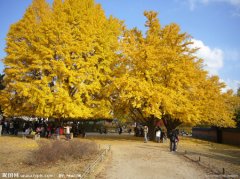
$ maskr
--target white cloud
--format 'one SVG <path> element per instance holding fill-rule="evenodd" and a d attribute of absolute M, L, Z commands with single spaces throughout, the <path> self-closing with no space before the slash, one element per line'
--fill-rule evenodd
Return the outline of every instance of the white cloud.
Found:
<path fill-rule="evenodd" d="M 226 86 L 223 90 L 223 92 L 227 92 L 226 91 L 231 89 L 236 93 L 238 89 L 240 86 L 240 81 L 236 80 L 232 80 L 230 79 L 224 80 L 222 79 L 220 80 L 226 84 Z"/>
<path fill-rule="evenodd" d="M 203 43 L 201 40 L 192 39 L 192 42 L 195 43 L 191 45 L 191 48 L 199 48 L 199 49 L 196 53 L 196 55 L 204 60 L 205 68 L 205 69 L 209 71 L 210 75 L 218 75 L 218 71 L 223 67 L 223 62 L 224 54 L 222 50 L 218 48 L 211 48 Z"/>
<path fill-rule="evenodd" d="M 240 58 L 240 54 L 238 50 L 234 49 L 230 50 L 225 50 L 223 53 L 223 50 L 219 48 L 212 48 L 206 45 L 203 41 L 194 39 L 192 39 L 193 45 L 192 43 L 191 48 L 199 48 L 199 49 L 196 53 L 196 55 L 204 60 L 205 70 L 207 70 L 208 71 L 210 75 L 219 75 L 219 71 L 224 67 L 224 61 L 226 62 L 226 66 L 232 67 L 231 63 L 232 64 L 233 62 L 235 69 L 239 64 Z M 231 89 L 236 93 L 238 88 L 240 87 L 240 81 L 239 79 L 235 77 L 235 79 L 222 79 L 220 80 L 226 84 L 226 86 L 223 90 L 223 92 L 227 92 L 226 91 Z"/>

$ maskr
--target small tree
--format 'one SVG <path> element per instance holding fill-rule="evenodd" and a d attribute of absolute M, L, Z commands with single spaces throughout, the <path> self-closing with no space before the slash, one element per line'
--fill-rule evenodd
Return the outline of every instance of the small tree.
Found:
<path fill-rule="evenodd" d="M 240 128 L 240 88 L 238 88 L 236 96 L 236 102 L 237 100 L 235 108 L 236 110 L 235 114 L 235 118 L 237 125 L 238 128 Z"/>
<path fill-rule="evenodd" d="M 3 83 L 4 74 L 0 74 L 0 90 L 3 90 L 4 88 L 4 81 Z M 2 105 L 0 103 L 0 115 L 2 119 L 3 116 Z"/>

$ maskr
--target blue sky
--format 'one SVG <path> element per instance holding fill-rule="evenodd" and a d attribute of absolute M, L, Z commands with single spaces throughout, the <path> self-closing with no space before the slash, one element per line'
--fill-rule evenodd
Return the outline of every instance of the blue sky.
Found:
<path fill-rule="evenodd" d="M 193 37 L 194 47 L 196 46 L 201 48 L 197 54 L 205 59 L 206 69 L 212 74 L 217 75 L 231 88 L 235 90 L 240 86 L 240 34 L 240 0 L 157 0 L 96 0 L 96 2 L 101 4 L 107 15 L 112 15 L 125 21 L 125 23 L 129 28 L 136 27 L 144 31 L 144 27 L 145 19 L 143 15 L 144 10 L 153 10 L 159 12 L 160 23 L 164 26 L 173 22 L 178 24 L 181 26 L 182 32 L 187 32 Z M 27 7 L 31 4 L 32 0 L 0 0 L 0 59 L 3 59 L 6 55 L 4 51 L 6 35 L 11 24 L 18 21 L 23 15 Z M 2 73 L 4 68 L 3 63 L 0 61 L 0 73 Z M 52 0 L 48 0 L 51 4 Z"/>

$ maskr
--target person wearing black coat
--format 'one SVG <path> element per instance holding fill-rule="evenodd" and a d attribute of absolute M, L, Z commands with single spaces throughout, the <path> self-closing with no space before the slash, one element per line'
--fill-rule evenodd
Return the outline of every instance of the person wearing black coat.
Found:
<path fill-rule="evenodd" d="M 169 134 L 170 144 L 170 152 L 178 150 L 177 149 L 177 143 L 178 139 L 177 132 L 176 130 L 172 130 L 172 132 L 171 130 Z"/>

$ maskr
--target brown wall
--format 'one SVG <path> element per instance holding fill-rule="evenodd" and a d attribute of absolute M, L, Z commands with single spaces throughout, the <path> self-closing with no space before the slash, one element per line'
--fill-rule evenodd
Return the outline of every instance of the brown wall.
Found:
<path fill-rule="evenodd" d="M 220 128 L 193 128 L 192 131 L 192 136 L 195 138 L 203 139 L 206 140 L 221 143 L 235 145 L 240 145 L 240 129 L 221 128 Z"/>
<path fill-rule="evenodd" d="M 240 145 L 240 133 L 239 129 L 238 131 L 231 130 L 233 131 L 229 130 L 224 130 L 223 128 L 222 135 L 222 143 L 226 144 L 239 145 Z"/>
<path fill-rule="evenodd" d="M 195 139 L 196 138 L 202 139 L 214 142 L 217 142 L 217 133 L 215 129 L 209 128 L 193 128 L 192 131 L 192 135 Z"/>

